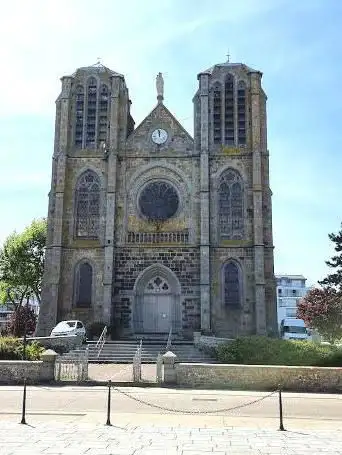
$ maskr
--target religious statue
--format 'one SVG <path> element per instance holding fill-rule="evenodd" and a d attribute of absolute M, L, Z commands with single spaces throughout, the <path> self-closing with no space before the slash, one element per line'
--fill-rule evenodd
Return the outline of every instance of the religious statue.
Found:
<path fill-rule="evenodd" d="M 163 77 L 161 72 L 159 72 L 156 78 L 156 84 L 157 94 L 157 98 L 162 100 L 163 99 L 164 91 L 164 82 Z"/>

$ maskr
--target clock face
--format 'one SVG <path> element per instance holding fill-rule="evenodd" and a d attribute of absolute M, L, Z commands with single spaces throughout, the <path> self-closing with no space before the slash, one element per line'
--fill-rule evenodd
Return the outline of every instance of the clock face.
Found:
<path fill-rule="evenodd" d="M 168 137 L 168 135 L 166 131 L 163 129 L 159 128 L 155 130 L 154 130 L 151 137 L 153 142 L 157 144 L 161 144 L 165 143 Z"/>

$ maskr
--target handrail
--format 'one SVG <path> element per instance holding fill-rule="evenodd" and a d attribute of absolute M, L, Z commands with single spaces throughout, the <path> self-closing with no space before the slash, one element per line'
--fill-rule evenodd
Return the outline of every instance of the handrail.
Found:
<path fill-rule="evenodd" d="M 99 339 L 96 344 L 96 349 L 98 350 L 97 357 L 98 359 L 100 355 L 106 340 L 107 328 L 107 326 L 106 325 L 103 329 L 103 330 Z"/>
<path fill-rule="evenodd" d="M 168 352 L 171 348 L 172 331 L 172 324 L 170 327 L 167 343 L 166 345 L 166 349 Z"/>

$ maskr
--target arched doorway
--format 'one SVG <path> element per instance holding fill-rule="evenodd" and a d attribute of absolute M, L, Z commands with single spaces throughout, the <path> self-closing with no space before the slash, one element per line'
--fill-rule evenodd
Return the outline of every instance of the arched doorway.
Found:
<path fill-rule="evenodd" d="M 135 300 L 133 320 L 134 320 L 134 331 L 138 333 L 154 333 L 163 334 L 168 333 L 171 327 L 174 332 L 178 332 L 181 327 L 180 294 L 180 287 L 178 279 L 172 271 L 165 267 L 160 265 L 154 265 L 144 270 L 142 274 L 138 277 L 135 288 Z"/>

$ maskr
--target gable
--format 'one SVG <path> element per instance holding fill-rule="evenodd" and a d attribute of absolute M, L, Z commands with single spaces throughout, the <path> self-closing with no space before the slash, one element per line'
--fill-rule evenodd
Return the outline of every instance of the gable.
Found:
<path fill-rule="evenodd" d="M 192 137 L 190 135 L 182 126 L 169 110 L 165 107 L 163 103 L 159 103 L 152 111 L 140 124 L 132 133 L 128 138 L 126 144 L 126 150 L 140 154 L 145 154 L 151 152 L 161 152 L 169 154 L 190 154 L 193 152 L 194 144 Z M 167 138 L 164 144 L 155 144 L 152 139 L 152 132 L 158 129 L 164 129 L 167 133 Z"/>

